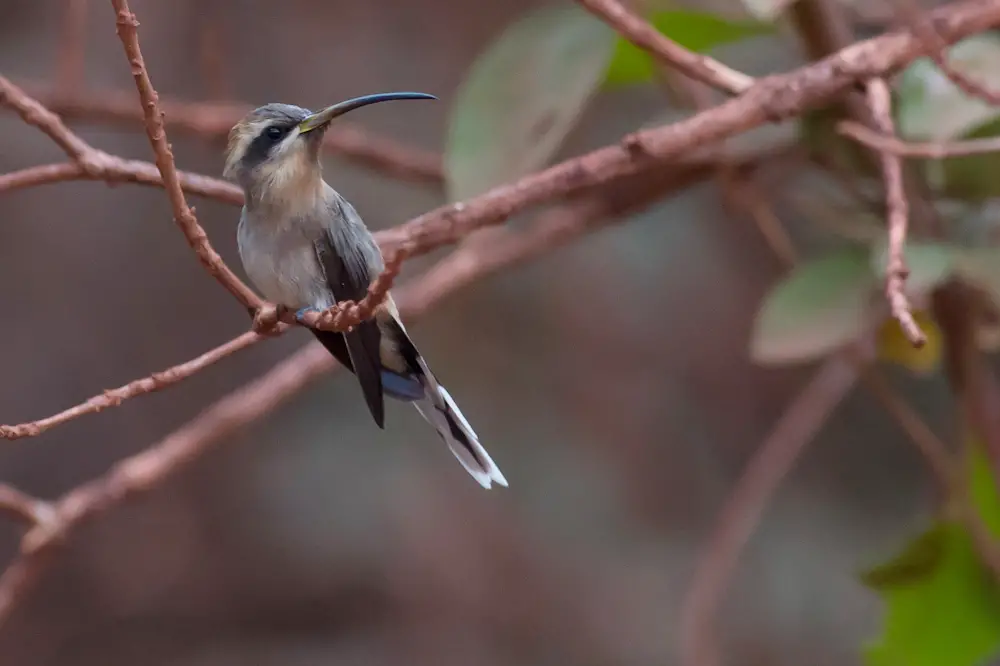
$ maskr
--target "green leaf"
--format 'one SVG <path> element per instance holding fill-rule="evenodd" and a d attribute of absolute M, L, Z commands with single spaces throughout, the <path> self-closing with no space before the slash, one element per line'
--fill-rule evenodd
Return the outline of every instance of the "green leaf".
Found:
<path fill-rule="evenodd" d="M 703 52 L 719 45 L 773 32 L 775 28 L 771 24 L 754 21 L 734 21 L 724 19 L 709 13 L 681 10 L 654 12 L 649 18 L 650 22 L 663 34 L 689 50 Z M 616 43 L 614 54 L 605 78 L 606 85 L 613 86 L 649 82 L 655 74 L 654 61 L 647 53 L 619 36 Z"/>
<path fill-rule="evenodd" d="M 581 111 L 602 80 L 613 51 L 616 35 L 607 25 L 575 5 L 547 6 L 531 12 L 510 26 L 476 60 L 459 90 L 451 114 L 445 157 L 448 192 L 451 201 L 467 198 L 543 166 L 553 155 L 574 125 Z"/>
<path fill-rule="evenodd" d="M 923 295 L 952 276 L 956 269 L 959 255 L 959 249 L 944 243 L 909 241 L 904 249 L 906 263 L 909 270 L 909 275 L 906 281 L 906 291 L 909 296 Z M 888 247 L 887 235 L 883 237 L 873 245 L 871 254 L 872 270 L 880 281 L 886 277 Z"/>
<path fill-rule="evenodd" d="M 990 573 L 980 561 L 969 536 L 960 524 L 948 521 L 938 521 L 930 529 L 907 546 L 900 555 L 864 574 L 863 580 L 883 596 L 886 611 L 881 635 L 866 647 L 866 662 L 871 666 L 979 666 L 987 659 L 1000 654 L 1000 591 Z M 1000 500 L 989 465 L 981 451 L 974 448 L 967 466 L 973 502 L 994 534 L 1000 526 Z"/>
<path fill-rule="evenodd" d="M 983 101 L 965 94 L 944 75 L 931 60 L 924 58 L 913 62 L 900 76 L 898 88 L 898 130 L 903 137 L 913 140 L 944 140 L 956 138 L 1000 116 L 1000 110 Z M 952 67 L 991 88 L 1000 87 L 1000 37 L 993 33 L 984 33 L 962 40 L 949 49 L 947 55 L 949 63 Z"/>
<path fill-rule="evenodd" d="M 883 582 L 875 587 L 884 598 L 886 609 L 883 629 L 878 639 L 867 646 L 865 653 L 868 666 L 977 666 L 1000 651 L 1000 596 L 991 575 L 979 561 L 969 537 L 958 523 L 940 522 L 916 541 L 926 543 L 935 542 L 939 553 L 935 561 L 917 575 Z"/>
<path fill-rule="evenodd" d="M 866 251 L 856 248 L 850 248 L 814 261 L 802 264 L 768 294 L 757 317 L 751 343 L 751 356 L 756 362 L 773 364 L 800 361 L 816 358 L 856 339 L 863 331 L 868 322 L 869 302 L 876 284 Z"/>

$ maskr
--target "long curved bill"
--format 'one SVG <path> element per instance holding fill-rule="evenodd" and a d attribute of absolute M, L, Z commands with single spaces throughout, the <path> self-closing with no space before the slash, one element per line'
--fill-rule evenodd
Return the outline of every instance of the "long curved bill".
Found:
<path fill-rule="evenodd" d="M 435 96 L 429 94 L 416 92 L 395 92 L 373 94 L 350 99 L 325 108 L 305 118 L 298 127 L 300 133 L 306 133 L 325 126 L 335 118 L 356 109 L 375 103 L 397 100 L 437 100 Z"/>

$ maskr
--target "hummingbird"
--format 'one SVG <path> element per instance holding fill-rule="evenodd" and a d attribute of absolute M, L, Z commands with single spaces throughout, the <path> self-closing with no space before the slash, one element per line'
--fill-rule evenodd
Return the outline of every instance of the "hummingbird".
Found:
<path fill-rule="evenodd" d="M 252 110 L 229 131 L 223 175 L 243 188 L 245 199 L 237 231 L 239 254 L 248 278 L 268 301 L 294 312 L 299 322 L 306 313 L 323 311 L 340 302 L 363 300 L 370 285 L 384 269 L 384 260 L 377 242 L 354 207 L 324 180 L 319 154 L 324 132 L 337 117 L 363 106 L 393 100 L 437 99 L 425 93 L 391 92 L 353 98 L 314 112 L 291 104 L 269 103 Z M 439 383 L 405 329 L 390 293 L 371 317 L 346 333 L 309 328 L 328 352 L 355 375 L 375 424 L 384 430 L 384 396 L 412 404 L 439 435 L 469 474 L 487 490 L 495 483 L 507 487 L 507 481 L 444 386 Z"/>

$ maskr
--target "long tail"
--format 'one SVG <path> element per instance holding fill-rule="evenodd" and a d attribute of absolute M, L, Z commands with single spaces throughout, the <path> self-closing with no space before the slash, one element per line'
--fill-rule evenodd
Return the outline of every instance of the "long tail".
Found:
<path fill-rule="evenodd" d="M 458 460 L 469 473 L 483 488 L 490 489 L 493 482 L 505 487 L 509 486 L 507 481 L 486 450 L 480 443 L 477 436 L 445 388 L 437 383 L 429 373 L 423 377 L 430 380 L 424 382 L 425 398 L 413 403 L 425 420 L 432 425 Z"/>

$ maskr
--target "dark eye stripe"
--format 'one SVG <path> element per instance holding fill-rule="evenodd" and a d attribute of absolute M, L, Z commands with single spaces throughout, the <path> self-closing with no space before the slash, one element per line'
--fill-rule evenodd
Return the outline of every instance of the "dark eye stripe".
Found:
<path fill-rule="evenodd" d="M 260 132 L 252 141 L 244 158 L 244 163 L 249 167 L 253 167 L 264 161 L 268 156 L 271 151 L 289 131 L 291 127 L 282 125 L 271 125 Z M 272 137 L 270 131 L 276 128 L 280 130 L 280 135 Z"/>

